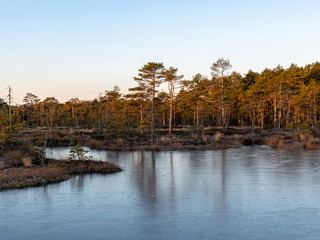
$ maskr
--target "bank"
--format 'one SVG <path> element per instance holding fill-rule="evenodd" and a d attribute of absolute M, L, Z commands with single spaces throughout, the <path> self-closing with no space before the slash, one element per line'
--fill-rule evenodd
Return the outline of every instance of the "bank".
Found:
<path fill-rule="evenodd" d="M 109 174 L 118 172 L 122 171 L 122 168 L 110 162 L 106 162 L 90 160 L 86 161 L 77 161 L 59 160 L 49 159 L 45 166 L 35 166 L 25 167 L 25 166 L 5 168 L 0 170 L 0 190 L 4 190 L 9 189 L 30 187 L 43 186 L 48 184 L 57 183 L 70 179 L 73 175 L 86 174 L 98 173 L 103 174 Z"/>

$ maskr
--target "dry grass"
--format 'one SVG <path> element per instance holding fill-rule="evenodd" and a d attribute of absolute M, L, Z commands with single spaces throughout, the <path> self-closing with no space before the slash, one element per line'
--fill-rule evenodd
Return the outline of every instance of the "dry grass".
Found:
<path fill-rule="evenodd" d="M 67 154 L 58 154 L 58 158 L 57 159 L 61 161 L 69 161 L 70 159 L 69 155 Z"/>
<path fill-rule="evenodd" d="M 278 137 L 271 136 L 273 137 L 270 137 L 267 143 L 267 145 L 268 145 L 273 148 L 278 148 L 278 147 L 280 140 Z"/>
<path fill-rule="evenodd" d="M 309 150 L 311 150 L 320 149 L 320 144 L 318 143 L 316 143 L 312 141 L 308 141 L 305 145 L 305 148 Z"/>
<path fill-rule="evenodd" d="M 212 149 L 237 147 L 241 144 L 243 145 L 266 144 L 274 148 L 293 148 L 295 147 L 311 149 L 318 147 L 306 142 L 313 140 L 309 138 L 304 140 L 294 137 L 294 131 L 284 131 L 264 130 L 253 128 L 231 128 L 223 130 L 216 128 L 205 128 L 196 130 L 188 128 L 179 128 L 174 130 L 172 134 L 168 134 L 166 128 L 158 132 L 159 136 L 155 144 L 151 144 L 149 135 L 132 134 L 125 137 L 112 138 L 107 140 L 104 132 L 90 131 L 66 129 L 50 133 L 48 141 L 50 145 L 60 146 L 61 145 L 68 146 L 72 143 L 79 143 L 94 149 L 121 151 L 124 150 L 170 150 L 197 149 Z M 32 133 L 31 136 L 39 138 L 38 133 Z M 291 142 L 288 140 L 296 140 Z"/>
<path fill-rule="evenodd" d="M 206 143 L 210 141 L 210 137 L 208 135 L 202 134 L 201 135 L 201 140 Z"/>
<path fill-rule="evenodd" d="M 295 149 L 307 149 L 309 150 L 320 149 L 320 142 L 309 140 L 293 140 L 295 139 L 287 140 L 283 140 L 282 138 L 276 137 L 275 138 L 274 136 L 269 138 L 269 142 L 268 140 L 267 143 L 270 147 L 275 148 Z"/>
<path fill-rule="evenodd" d="M 35 179 L 41 177 L 57 175 L 65 174 L 68 172 L 67 171 L 60 167 L 58 167 L 53 165 L 49 165 L 47 166 L 42 167 L 24 168 L 9 168 L 4 170 L 0 172 L 1 180 L 3 182 L 7 182 L 14 179 L 18 180 L 31 178 Z"/>
<path fill-rule="evenodd" d="M 193 132 L 191 135 L 191 139 L 198 139 L 199 137 L 199 133 L 197 132 Z"/>
<path fill-rule="evenodd" d="M 115 142 L 119 144 L 122 144 L 126 141 L 121 137 L 118 138 L 117 139 L 116 137 Z"/>
<path fill-rule="evenodd" d="M 286 146 L 283 139 L 279 139 L 279 140 L 277 148 L 285 148 Z"/>
<path fill-rule="evenodd" d="M 220 132 L 217 132 L 214 136 L 214 140 L 216 141 L 220 141 L 222 138 L 224 134 Z"/>
<path fill-rule="evenodd" d="M 72 173 L 110 173 L 117 172 L 121 171 L 121 168 L 118 166 L 110 162 L 94 161 L 83 161 L 85 162 L 81 162 L 77 167 L 73 167 Z"/>
<path fill-rule="evenodd" d="M 272 136 L 272 138 L 271 136 L 267 142 L 267 146 L 268 145 L 273 148 L 286 148 L 287 146 L 284 141 L 284 140 L 278 137 L 274 136 Z"/>
<path fill-rule="evenodd" d="M 0 189 L 16 188 L 20 188 L 43 185 L 50 183 L 59 182 L 63 181 L 71 177 L 65 173 L 67 172 L 64 169 L 53 166 L 47 166 L 45 167 L 23 168 L 12 168 L 6 169 L 0 172 Z"/>
<path fill-rule="evenodd" d="M 118 166 L 110 162 L 90 161 L 61 161 L 51 160 L 51 163 L 49 165 L 40 167 L 27 167 L 12 168 L 4 169 L 0 171 L 0 189 L 17 188 L 29 187 L 34 186 L 44 185 L 50 183 L 60 182 L 70 178 L 72 174 L 99 173 L 112 173 L 121 171 L 122 169 Z"/>
<path fill-rule="evenodd" d="M 5 152 L 3 155 L 6 163 L 7 165 L 15 167 L 17 166 L 21 166 L 23 164 L 22 159 L 24 155 L 25 154 L 21 151 L 19 150 L 15 150 L 13 151 Z"/>
<path fill-rule="evenodd" d="M 174 135 L 164 135 L 159 138 L 160 142 L 165 143 L 172 142 L 173 139 L 174 141 L 173 136 Z"/>
<path fill-rule="evenodd" d="M 32 158 L 30 157 L 24 157 L 21 159 L 25 167 L 31 167 L 32 165 Z"/>
<path fill-rule="evenodd" d="M 84 144 L 93 149 L 101 149 L 99 150 L 103 149 L 103 145 L 102 141 L 100 141 L 96 139 L 91 139 L 86 143 Z"/>
<path fill-rule="evenodd" d="M 0 169 L 6 168 L 5 167 L 5 162 L 1 160 L 0 161 Z"/>

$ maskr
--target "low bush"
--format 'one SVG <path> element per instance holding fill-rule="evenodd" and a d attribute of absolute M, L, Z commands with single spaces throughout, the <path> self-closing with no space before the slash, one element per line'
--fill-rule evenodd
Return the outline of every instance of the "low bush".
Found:
<path fill-rule="evenodd" d="M 9 151 L 4 153 L 3 156 L 4 156 L 4 160 L 8 166 L 12 166 L 14 167 L 23 165 L 22 158 L 24 157 L 24 153 L 20 150 L 12 150 L 14 151 Z"/>
<path fill-rule="evenodd" d="M 103 149 L 103 146 L 102 141 L 100 141 L 96 139 L 91 139 L 85 144 L 92 149 Z"/>
<path fill-rule="evenodd" d="M 308 141 L 305 146 L 306 149 L 311 150 L 319 149 L 320 147 L 320 145 L 312 142 L 313 141 Z"/>
<path fill-rule="evenodd" d="M 285 146 L 283 139 L 282 139 L 278 137 L 272 136 L 274 137 L 270 137 L 268 143 L 267 141 L 267 145 L 268 145 L 273 148 L 284 148 Z"/>

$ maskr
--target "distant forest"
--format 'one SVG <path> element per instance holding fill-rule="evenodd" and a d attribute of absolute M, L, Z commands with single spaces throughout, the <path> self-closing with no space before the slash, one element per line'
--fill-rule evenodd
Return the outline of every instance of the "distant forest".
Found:
<path fill-rule="evenodd" d="M 232 71 L 231 61 L 221 58 L 212 64 L 210 79 L 198 73 L 190 79 L 186 79 L 173 67 L 166 68 L 162 63 L 149 62 L 138 70 L 132 81 L 136 81 L 136 87 L 129 89 L 129 94 L 122 94 L 120 90 L 116 85 L 112 90 L 107 90 L 97 99 L 83 101 L 75 97 L 64 103 L 59 103 L 55 97 L 51 97 L 41 100 L 33 93 L 26 93 L 23 105 L 12 105 L 11 87 L 8 88 L 8 97 L 0 100 L 0 123 L 1 129 L 20 127 L 27 129 L 40 127 L 50 129 L 63 127 L 82 128 L 92 128 L 105 131 L 110 136 L 119 136 L 131 131 L 150 134 L 153 139 L 156 129 L 164 129 L 171 133 L 173 128 L 190 127 L 201 129 L 208 126 L 226 128 L 232 126 L 245 126 L 278 129 L 284 128 L 315 127 L 320 124 L 320 63 L 316 62 L 302 67 L 292 64 L 287 70 L 280 66 L 273 69 L 266 69 L 260 73 L 249 70 L 243 77 L 240 73 Z M 160 85 L 169 87 L 167 91 L 159 91 Z"/>

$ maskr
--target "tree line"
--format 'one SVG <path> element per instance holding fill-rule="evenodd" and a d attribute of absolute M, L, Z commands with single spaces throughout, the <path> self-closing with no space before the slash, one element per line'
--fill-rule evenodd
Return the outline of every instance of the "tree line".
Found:
<path fill-rule="evenodd" d="M 286 128 L 315 127 L 319 125 L 320 109 L 319 101 L 320 93 L 320 63 L 316 62 L 302 67 L 293 64 L 285 69 L 279 65 L 273 69 L 267 68 L 260 73 L 250 70 L 244 75 L 234 71 L 229 60 L 221 58 L 211 65 L 211 76 L 207 77 L 197 73 L 190 79 L 184 79 L 184 76 L 178 73 L 178 69 L 173 67 L 166 68 L 162 63 L 150 62 L 141 67 L 133 79 L 137 84 L 135 88 L 130 88 L 127 94 L 122 94 L 116 85 L 112 90 L 107 90 L 96 99 L 83 101 L 77 98 L 73 98 L 64 103 L 59 103 L 55 97 L 48 97 L 41 101 L 34 93 L 27 93 L 23 100 L 24 104 L 12 106 L 11 97 L 6 101 L 0 98 L 0 125 L 3 132 L 9 125 L 15 126 L 23 124 L 24 128 L 43 128 L 52 129 L 60 127 L 85 128 L 92 128 L 105 131 L 108 136 L 113 137 L 122 135 L 132 131 L 142 134 L 150 134 L 151 140 L 155 141 L 156 129 L 165 129 L 171 134 L 173 127 L 192 127 L 196 129 L 201 129 L 209 126 L 225 128 L 232 126 L 249 126 L 253 127 L 279 129 Z M 159 91 L 159 86 L 165 84 L 169 87 L 167 91 Z"/>

